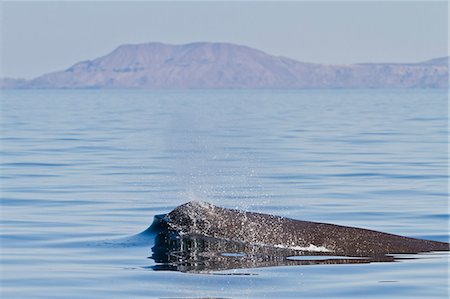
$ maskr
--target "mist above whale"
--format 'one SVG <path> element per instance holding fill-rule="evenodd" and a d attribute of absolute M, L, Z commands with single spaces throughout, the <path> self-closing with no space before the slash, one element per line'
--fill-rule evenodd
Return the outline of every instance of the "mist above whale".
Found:
<path fill-rule="evenodd" d="M 416 63 L 380 63 L 341 65 L 326 65 L 315 63 L 307 63 L 284 57 L 271 55 L 260 50 L 240 45 L 224 43 L 199 42 L 181 45 L 172 45 L 155 42 L 150 43 L 121 45 L 108 54 L 95 59 L 79 62 L 64 70 L 46 74 L 30 80 L 21 80 L 5 79 L 0 81 L 0 86 L 4 88 L 131 88 L 154 89 L 190 89 L 213 88 L 449 88 L 448 57 Z"/>

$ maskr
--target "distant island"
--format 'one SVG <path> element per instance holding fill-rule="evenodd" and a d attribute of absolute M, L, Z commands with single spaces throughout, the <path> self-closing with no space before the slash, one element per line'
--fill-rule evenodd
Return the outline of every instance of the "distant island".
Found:
<path fill-rule="evenodd" d="M 201 42 L 182 45 L 174 45 L 152 42 L 153 43 L 123 45 L 104 56 L 91 60 L 79 62 L 65 70 L 46 74 L 30 80 L 6 78 L 0 80 L 0 88 L 39 89 L 63 88 L 88 89 L 117 89 L 121 88 L 142 89 L 166 89 L 253 88 L 257 89 L 264 88 L 376 88 L 449 88 L 449 56 L 416 63 L 373 63 L 342 65 L 327 65 L 303 62 L 280 56 L 276 56 L 245 46 L 226 43 L 217 43 Z"/>

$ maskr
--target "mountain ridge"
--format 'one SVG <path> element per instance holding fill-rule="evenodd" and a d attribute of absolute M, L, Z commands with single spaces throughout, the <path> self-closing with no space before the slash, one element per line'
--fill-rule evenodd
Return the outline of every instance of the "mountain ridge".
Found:
<path fill-rule="evenodd" d="M 107 54 L 91 60 L 80 61 L 63 70 L 45 74 L 30 80 L 18 80 L 6 78 L 1 81 L 1 88 L 99 88 L 176 89 L 229 88 L 449 88 L 448 66 L 448 57 L 442 57 L 416 63 L 369 63 L 342 65 L 330 65 L 302 62 L 282 56 L 277 56 L 246 46 L 228 43 L 197 42 L 181 45 L 175 45 L 156 42 L 139 44 L 128 44 L 120 45 Z"/>

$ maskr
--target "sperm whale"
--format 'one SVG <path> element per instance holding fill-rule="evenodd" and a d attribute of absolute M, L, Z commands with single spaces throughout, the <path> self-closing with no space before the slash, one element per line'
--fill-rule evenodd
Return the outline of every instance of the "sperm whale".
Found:
<path fill-rule="evenodd" d="M 175 234 L 183 236 L 198 236 L 254 245 L 284 249 L 323 255 L 335 255 L 359 257 L 380 257 L 392 254 L 409 254 L 434 251 L 449 251 L 449 243 L 411 238 L 367 229 L 330 224 L 297 220 L 284 217 L 219 207 L 206 202 L 192 201 L 177 207 L 169 213 L 158 218 L 155 224 Z"/>

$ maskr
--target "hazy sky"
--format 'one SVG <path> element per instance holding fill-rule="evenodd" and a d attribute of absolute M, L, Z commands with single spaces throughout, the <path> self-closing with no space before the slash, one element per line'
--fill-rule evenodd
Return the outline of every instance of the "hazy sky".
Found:
<path fill-rule="evenodd" d="M 243 44 L 260 49 L 271 54 L 280 55 L 307 62 L 334 63 L 379 62 L 413 62 L 448 55 L 448 6 L 446 1 L 432 2 L 336 2 L 168 2 L 1 2 L 1 76 L 30 78 L 46 72 L 64 69 L 81 60 L 91 59 L 107 54 L 120 44 L 156 41 L 178 44 L 200 41 L 216 41 Z"/>

